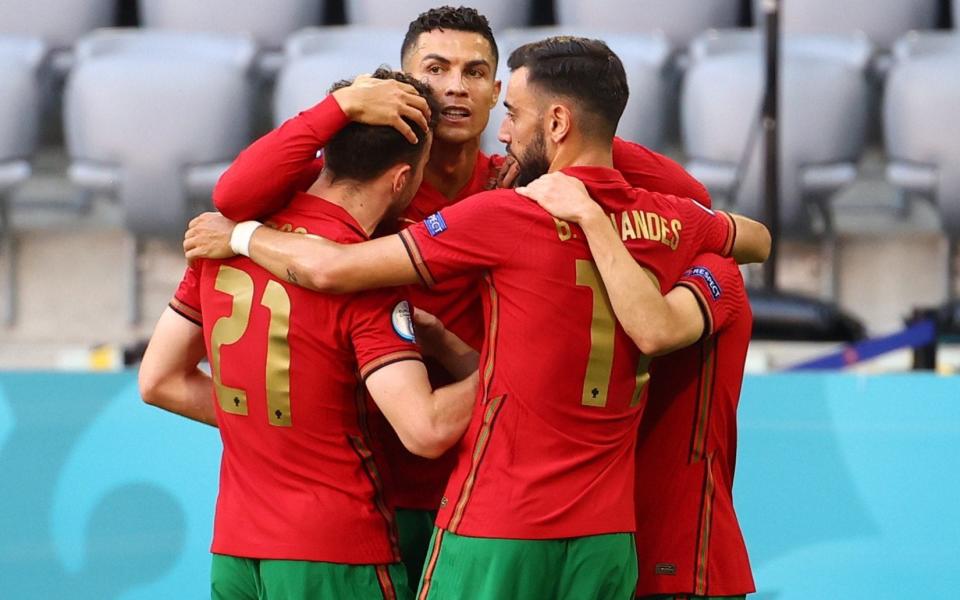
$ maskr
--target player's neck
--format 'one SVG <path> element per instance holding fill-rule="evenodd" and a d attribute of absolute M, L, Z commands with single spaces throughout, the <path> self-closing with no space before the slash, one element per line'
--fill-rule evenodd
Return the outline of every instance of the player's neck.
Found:
<path fill-rule="evenodd" d="M 343 180 L 334 182 L 328 171 L 323 171 L 313 185 L 308 189 L 308 193 L 319 197 L 342 208 L 351 215 L 370 237 L 385 215 L 388 205 L 383 199 L 385 190 L 379 190 L 376 182 L 364 183 L 359 183 L 355 181 Z"/>
<path fill-rule="evenodd" d="M 549 172 L 557 171 L 568 167 L 583 166 L 613 168 L 612 147 L 612 139 L 609 143 L 585 142 L 573 142 L 560 146 L 550 166 Z"/>
<path fill-rule="evenodd" d="M 462 144 L 452 144 L 434 137 L 430 158 L 425 168 L 424 180 L 435 188 L 448 199 L 454 199 L 470 180 L 473 174 L 478 156 L 480 144 L 479 137 Z"/>

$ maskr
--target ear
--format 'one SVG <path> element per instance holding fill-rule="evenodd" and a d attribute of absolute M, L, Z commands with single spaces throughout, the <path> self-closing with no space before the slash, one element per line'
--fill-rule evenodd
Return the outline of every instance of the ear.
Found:
<path fill-rule="evenodd" d="M 412 174 L 412 167 L 408 164 L 403 163 L 394 167 L 391 182 L 391 190 L 394 195 L 399 195 L 405 188 Z"/>
<path fill-rule="evenodd" d="M 557 144 L 563 141 L 570 133 L 572 126 L 572 114 L 569 108 L 562 104 L 551 104 L 546 111 L 546 117 L 547 133 L 552 142 Z"/>
<path fill-rule="evenodd" d="M 492 96 L 491 101 L 491 108 L 496 107 L 501 93 L 502 87 L 502 82 L 499 80 L 495 80 L 493 88 Z"/>

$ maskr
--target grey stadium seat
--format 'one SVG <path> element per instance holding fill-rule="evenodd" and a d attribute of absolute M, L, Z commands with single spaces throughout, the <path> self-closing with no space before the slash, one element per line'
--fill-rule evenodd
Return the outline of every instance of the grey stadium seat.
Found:
<path fill-rule="evenodd" d="M 960 104 L 960 71 L 956 68 L 960 60 L 960 34 L 912 34 L 900 41 L 895 47 L 893 64 L 888 78 L 883 117 L 886 148 L 889 159 L 887 170 L 888 180 L 908 194 L 931 200 L 938 205 L 942 223 L 950 241 L 952 258 L 960 235 L 960 120 L 957 115 Z M 948 266 L 949 291 L 954 294 L 953 269 Z"/>
<path fill-rule="evenodd" d="M 358 74 L 371 72 L 382 65 L 400 70 L 400 50 L 405 30 L 348 26 L 342 27 L 309 28 L 290 37 L 285 45 L 283 65 L 279 74 L 274 93 L 274 122 L 278 125 L 287 119 L 312 106 L 324 98 L 333 83 L 342 79 L 352 79 Z"/>
<path fill-rule="evenodd" d="M 61 72 L 68 70 L 70 65 L 70 55 L 69 50 L 81 36 L 94 29 L 112 24 L 116 7 L 116 0 L 0 0 L 0 34 L 14 34 L 42 38 L 50 51 L 55 51 L 54 66 Z"/>
<path fill-rule="evenodd" d="M 261 47 L 270 50 L 279 50 L 288 36 L 295 31 L 305 27 L 317 25 L 321 22 L 326 0 L 272 0 L 268 2 L 224 0 L 138 0 L 141 22 L 144 27 L 185 31 L 211 32 L 231 34 L 244 34 L 252 36 Z M 267 60 L 268 70 L 272 70 L 276 59 L 270 56 Z"/>
<path fill-rule="evenodd" d="M 395 2 L 391 0 L 345 0 L 347 23 L 366 26 L 407 28 L 408 23 L 426 10 L 445 4 L 434 0 L 406 0 L 402 2 Z M 486 17 L 495 31 L 510 27 L 524 27 L 529 21 L 531 9 L 531 0 L 475 0 L 462 3 L 474 8 Z M 460 4 L 456 2 L 451 2 L 455 6 Z"/>
<path fill-rule="evenodd" d="M 866 73 L 872 47 L 861 34 L 847 37 L 788 37 L 785 43 L 781 95 L 781 222 L 787 235 L 810 233 L 808 208 L 820 208 L 829 228 L 829 213 L 825 204 L 832 194 L 854 181 L 859 157 L 864 147 L 868 113 L 869 86 Z M 712 32 L 698 39 L 691 47 L 689 68 L 685 76 L 681 110 L 682 135 L 690 172 L 704 183 L 716 200 L 724 199 L 729 207 L 748 216 L 759 216 L 762 205 L 761 150 L 759 120 L 762 92 L 763 69 L 760 34 L 756 31 Z"/>
<path fill-rule="evenodd" d="M 556 20 L 559 25 L 603 30 L 647 33 L 655 31 L 663 31 L 675 49 L 684 47 L 702 31 L 713 28 L 730 28 L 738 25 L 741 11 L 741 0 L 555 0 Z"/>
<path fill-rule="evenodd" d="M 3 312 L 1 317 L 4 324 L 12 323 L 14 316 L 14 300 L 16 295 L 15 268 L 15 242 L 11 232 L 8 199 L 13 190 L 30 176 L 31 169 L 29 160 L 35 148 L 38 126 L 40 99 L 38 72 L 45 53 L 44 43 L 35 38 L 2 35 L 0 39 L 0 259 L 7 262 Z"/>
<path fill-rule="evenodd" d="M 29 159 L 34 150 L 37 136 L 39 99 L 38 73 L 45 51 L 44 45 L 39 39 L 26 37 L 0 35 L 0 197 L 31 175 Z"/>
<path fill-rule="evenodd" d="M 195 211 L 192 199 L 207 199 L 217 179 L 250 138 L 251 91 L 248 77 L 254 54 L 254 43 L 247 37 L 128 30 L 101 30 L 83 39 L 77 46 L 77 63 L 68 81 L 64 104 L 65 138 L 72 161 L 68 174 L 72 181 L 84 188 L 118 197 L 124 209 L 127 228 L 136 236 L 142 234 L 180 235 L 189 216 Z"/>
<path fill-rule="evenodd" d="M 935 28 L 938 16 L 940 0 L 789 0 L 781 3 L 783 12 L 781 16 L 783 30 L 788 33 L 815 34 L 847 34 L 857 31 L 865 33 L 876 46 L 886 49 L 891 47 L 897 39 L 910 30 Z M 754 0 L 755 14 L 762 15 L 762 0 Z"/>
<path fill-rule="evenodd" d="M 559 34 L 567 34 L 604 40 L 621 59 L 624 65 L 631 93 L 617 132 L 621 137 L 657 149 L 663 145 L 667 128 L 670 82 L 666 72 L 670 56 L 670 45 L 662 34 L 629 34 L 604 32 L 566 27 L 544 27 L 509 30 L 498 36 L 500 51 L 500 63 L 498 69 L 498 77 L 503 83 L 500 100 L 492 112 L 488 126 L 483 135 L 482 146 L 484 152 L 504 154 L 504 146 L 497 139 L 499 129 L 506 113 L 503 103 L 510 74 L 507 62 L 510 53 L 523 44 Z"/>

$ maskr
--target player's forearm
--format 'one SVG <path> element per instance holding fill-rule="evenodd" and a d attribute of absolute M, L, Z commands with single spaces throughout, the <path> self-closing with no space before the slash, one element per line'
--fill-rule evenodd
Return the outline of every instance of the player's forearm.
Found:
<path fill-rule="evenodd" d="M 217 427 L 216 412 L 211 378 L 199 369 L 195 369 L 191 372 L 173 375 L 151 382 L 141 379 L 140 385 L 142 398 L 148 404 L 205 424 Z"/>
<path fill-rule="evenodd" d="M 462 380 L 456 383 L 436 389 L 431 395 L 430 424 L 433 439 L 431 448 L 437 457 L 454 445 L 463 435 L 470 421 L 476 396 L 476 392 L 479 379 L 477 370 L 475 370 Z"/>
<path fill-rule="evenodd" d="M 626 248 L 619 236 L 601 210 L 596 210 L 580 222 L 617 319 L 643 354 L 654 355 L 660 353 L 669 342 L 672 312 L 652 275 L 639 265 Z"/>
<path fill-rule="evenodd" d="M 329 293 L 348 293 L 370 289 L 410 284 L 419 282 L 419 278 L 398 236 L 394 235 L 356 244 L 339 244 L 319 237 L 279 231 L 260 226 L 252 235 L 249 247 L 250 258 L 275 276 L 309 289 Z"/>
<path fill-rule="evenodd" d="M 769 230 L 763 224 L 740 215 L 730 214 L 736 225 L 736 237 L 733 249 L 733 257 L 738 264 L 763 263 L 770 255 L 772 240 Z"/>
<path fill-rule="evenodd" d="M 339 244 L 320 238 L 295 233 L 283 232 L 267 227 L 259 227 L 252 235 L 249 246 L 249 258 L 278 278 L 311 290 L 333 293 L 337 291 L 335 287 L 338 268 Z"/>
<path fill-rule="evenodd" d="M 219 211 L 233 220 L 240 221 L 258 218 L 277 211 L 288 202 L 306 171 L 313 169 L 317 153 L 349 120 L 339 107 L 335 99 L 331 96 L 315 106 L 290 119 L 276 129 L 261 137 L 240 153 L 218 182 L 213 191 L 213 202 Z"/>
<path fill-rule="evenodd" d="M 479 353 L 451 332 L 447 331 L 444 336 L 443 344 L 446 349 L 444 353 L 434 356 L 455 379 L 463 379 L 478 369 L 479 359 Z"/>
<path fill-rule="evenodd" d="M 404 446 L 412 453 L 429 458 L 439 457 L 461 437 L 469 422 L 478 379 L 476 372 L 459 382 L 432 391 L 423 362 L 417 361 L 402 361 L 382 368 L 369 375 L 366 384 L 371 396 L 393 427 Z"/>
<path fill-rule="evenodd" d="M 478 369 L 479 357 L 478 352 L 452 332 L 441 325 L 435 330 L 425 333 L 424 337 L 419 337 L 422 330 L 418 327 L 418 339 L 425 354 L 437 360 L 452 377 L 457 380 L 462 380 Z"/>

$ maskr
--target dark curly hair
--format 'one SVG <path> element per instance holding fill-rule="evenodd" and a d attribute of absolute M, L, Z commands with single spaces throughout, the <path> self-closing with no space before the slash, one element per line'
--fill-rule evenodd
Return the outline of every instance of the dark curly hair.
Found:
<path fill-rule="evenodd" d="M 494 60 L 494 69 L 499 59 L 498 48 L 491 29 L 487 19 L 474 8 L 462 6 L 455 8 L 448 5 L 431 9 L 421 14 L 411 22 L 402 44 L 401 51 L 401 60 L 405 60 L 421 34 L 436 30 L 448 30 L 470 32 L 480 34 L 490 45 Z"/>
<path fill-rule="evenodd" d="M 418 143 L 412 144 L 392 126 L 374 126 L 351 122 L 335 135 L 324 148 L 325 167 L 332 173 L 334 180 L 345 179 L 363 182 L 374 179 L 396 164 L 403 162 L 415 167 L 422 156 L 427 136 L 419 125 L 408 119 L 404 119 L 417 135 Z M 380 67 L 371 76 L 383 80 L 392 79 L 411 85 L 426 99 L 431 111 L 430 130 L 434 129 L 439 118 L 440 109 L 428 85 L 403 73 Z M 330 89 L 331 93 L 352 84 L 351 80 L 343 80 L 335 83 Z"/>

